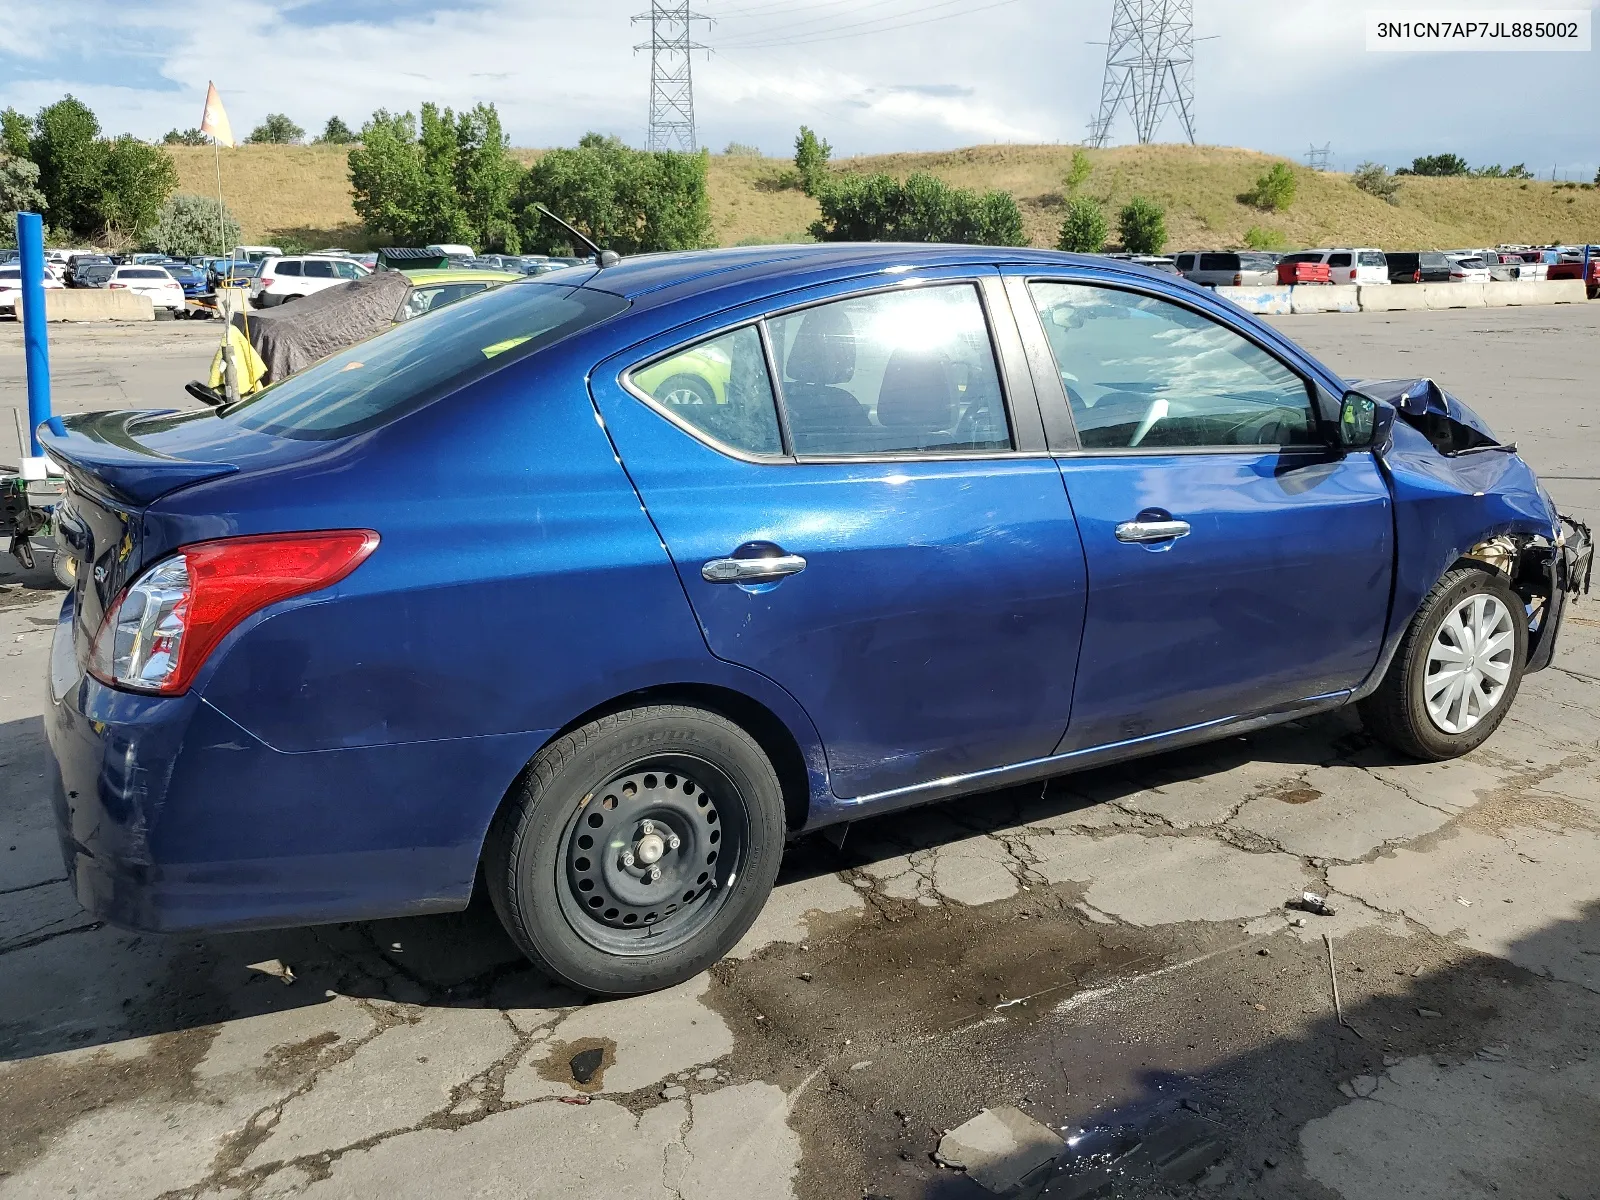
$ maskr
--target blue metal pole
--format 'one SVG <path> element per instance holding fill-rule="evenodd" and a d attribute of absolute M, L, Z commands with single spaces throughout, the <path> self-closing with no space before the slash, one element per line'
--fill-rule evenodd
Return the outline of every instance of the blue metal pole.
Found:
<path fill-rule="evenodd" d="M 52 417 L 47 335 L 47 315 L 45 310 L 43 229 L 41 215 L 20 211 L 15 219 L 21 269 L 21 299 L 24 309 L 24 343 L 28 406 L 28 434 L 32 457 L 41 457 L 42 451 L 36 435 L 37 427 Z"/>

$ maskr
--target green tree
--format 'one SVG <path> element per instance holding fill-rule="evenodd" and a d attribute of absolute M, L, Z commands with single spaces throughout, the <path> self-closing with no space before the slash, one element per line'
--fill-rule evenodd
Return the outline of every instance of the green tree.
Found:
<path fill-rule="evenodd" d="M 305 130 L 283 113 L 268 114 L 263 122 L 254 129 L 246 140 L 251 143 L 280 144 L 296 144 L 304 137 Z"/>
<path fill-rule="evenodd" d="M 241 229 L 233 214 L 225 207 L 220 208 L 216 198 L 180 193 L 170 197 L 163 206 L 149 234 L 149 243 L 157 250 L 180 258 L 209 253 L 224 253 L 241 241 Z"/>
<path fill-rule="evenodd" d="M 1294 201 L 1297 190 L 1297 179 L 1292 168 L 1286 162 L 1278 162 L 1258 178 L 1252 191 L 1247 194 L 1247 202 L 1260 209 L 1280 212 L 1288 209 Z"/>
<path fill-rule="evenodd" d="M 1384 165 L 1368 161 L 1360 164 L 1352 175 L 1352 182 L 1356 188 L 1392 205 L 1399 205 L 1400 182 L 1394 177 L 1390 175 Z"/>
<path fill-rule="evenodd" d="M 825 178 L 817 193 L 821 215 L 809 229 L 817 241 L 861 241 L 886 240 L 1022 246 L 1026 242 L 1020 210 L 1010 193 L 995 191 L 984 193 L 952 187 L 931 174 L 914 173 L 902 184 L 886 174 L 834 175 Z"/>
<path fill-rule="evenodd" d="M 457 116 L 450 110 L 427 102 L 421 106 L 419 123 L 411 113 L 393 114 L 380 109 L 363 128 L 361 144 L 351 149 L 348 157 L 354 207 L 372 236 L 409 245 L 461 241 L 482 249 L 516 252 L 522 242 L 513 203 L 523 171 L 510 156 L 494 106 L 480 105 Z"/>
<path fill-rule="evenodd" d="M 1159 254 L 1167 240 L 1164 208 L 1146 198 L 1135 196 L 1119 212 L 1119 230 L 1124 251 L 1134 254 L 1150 255 Z"/>
<path fill-rule="evenodd" d="M 1254 226 L 1247 230 L 1244 236 L 1245 245 L 1252 250 L 1269 251 L 1284 250 L 1287 245 L 1284 235 L 1277 231 L 1257 226 Z"/>
<path fill-rule="evenodd" d="M 1105 214 L 1100 203 L 1088 196 L 1074 196 L 1069 200 L 1058 238 L 1057 248 L 1064 251 L 1083 253 L 1098 253 L 1103 251 L 1109 232 Z"/>
<path fill-rule="evenodd" d="M 129 135 L 123 135 L 108 143 L 103 154 L 98 209 L 100 220 L 110 241 L 139 242 L 155 223 L 167 199 L 177 187 L 177 171 L 170 156 L 159 147 L 147 144 Z"/>
<path fill-rule="evenodd" d="M 535 205 L 542 204 L 605 248 L 627 253 L 699 248 L 711 243 L 710 209 L 706 181 L 709 157 L 706 153 L 647 152 L 630 149 L 618 139 L 589 132 L 576 147 L 553 150 L 541 156 L 524 177 L 516 203 L 524 247 L 545 252 L 585 251 L 572 245 L 568 234 L 541 216 Z"/>
<path fill-rule="evenodd" d="M 809 127 L 802 125 L 796 138 L 794 160 L 802 190 L 809 195 L 816 195 L 826 174 L 832 148 L 828 142 L 818 137 Z"/>
<path fill-rule="evenodd" d="M 1525 163 L 1519 163 L 1507 168 L 1497 164 L 1489 165 L 1472 170 L 1470 174 L 1475 177 L 1484 178 L 1523 180 L 1533 179 L 1533 175 L 1526 167 Z"/>
<path fill-rule="evenodd" d="M 163 144 L 171 145 L 204 146 L 210 144 L 210 136 L 203 133 L 197 128 L 191 128 L 181 131 L 175 128 L 164 135 L 162 140 Z"/>
<path fill-rule="evenodd" d="M 29 159 L 0 151 L 0 246 L 11 247 L 15 245 L 16 214 L 20 211 L 44 213 L 48 205 L 39 185 L 39 168 Z"/>
<path fill-rule="evenodd" d="M 1069 168 L 1064 178 L 1064 192 L 1069 198 L 1076 196 L 1081 188 L 1088 181 L 1093 169 L 1092 161 L 1087 153 L 1081 149 L 1074 149 Z"/>
<path fill-rule="evenodd" d="M 1452 153 L 1442 153 L 1414 158 L 1411 168 L 1402 168 L 1396 171 L 1397 175 L 1431 176 L 1436 177 L 1463 176 L 1470 173 L 1466 160 L 1460 156 Z"/>
<path fill-rule="evenodd" d="M 334 145 L 345 145 L 350 144 L 358 140 L 357 136 L 338 115 L 329 117 L 322 133 L 316 140 L 320 143 Z"/>
<path fill-rule="evenodd" d="M 30 145 L 33 129 L 33 122 L 15 108 L 9 107 L 0 112 L 0 154 L 7 154 L 19 158 L 30 158 Z"/>
<path fill-rule="evenodd" d="M 99 140 L 100 126 L 92 110 L 69 94 L 63 99 L 40 110 L 35 120 L 29 155 L 40 171 L 39 185 L 48 203 L 53 225 L 64 232 L 87 237 L 101 226 L 102 177 L 106 144 Z"/>

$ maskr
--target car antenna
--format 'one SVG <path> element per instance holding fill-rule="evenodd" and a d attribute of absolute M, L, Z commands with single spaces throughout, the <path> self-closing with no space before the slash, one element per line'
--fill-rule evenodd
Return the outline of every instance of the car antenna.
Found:
<path fill-rule="evenodd" d="M 614 251 L 601 249 L 595 242 L 541 204 L 535 203 L 534 207 L 542 214 L 560 226 L 595 254 L 597 267 L 604 268 L 616 265 L 620 260 L 620 256 Z"/>

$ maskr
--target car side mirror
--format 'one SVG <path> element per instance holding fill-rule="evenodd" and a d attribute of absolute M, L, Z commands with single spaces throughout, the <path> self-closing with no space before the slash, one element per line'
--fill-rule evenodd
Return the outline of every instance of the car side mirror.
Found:
<path fill-rule="evenodd" d="M 1372 449 L 1381 455 L 1388 449 L 1392 441 L 1396 409 L 1388 403 L 1355 390 L 1346 393 L 1341 403 L 1337 431 L 1337 441 L 1340 448 L 1346 450 Z"/>

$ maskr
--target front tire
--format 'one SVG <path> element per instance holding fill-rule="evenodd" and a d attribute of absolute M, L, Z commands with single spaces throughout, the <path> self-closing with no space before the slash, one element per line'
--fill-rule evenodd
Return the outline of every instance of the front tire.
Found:
<path fill-rule="evenodd" d="M 685 706 L 652 706 L 605 716 L 553 742 L 537 754 L 491 826 L 485 857 L 486 887 L 504 927 L 523 952 L 552 977 L 582 991 L 601 996 L 626 996 L 668 987 L 697 975 L 727 953 L 755 921 L 775 881 L 785 836 L 784 809 L 777 774 L 757 743 L 741 728 L 719 715 Z"/>
<path fill-rule="evenodd" d="M 1385 744 L 1411 757 L 1433 762 L 1458 757 L 1481 745 L 1503 721 L 1518 691 L 1527 660 L 1528 640 L 1526 609 L 1502 575 L 1475 568 L 1459 568 L 1446 573 L 1420 607 L 1377 690 L 1361 702 L 1359 712 L 1368 731 Z"/>

